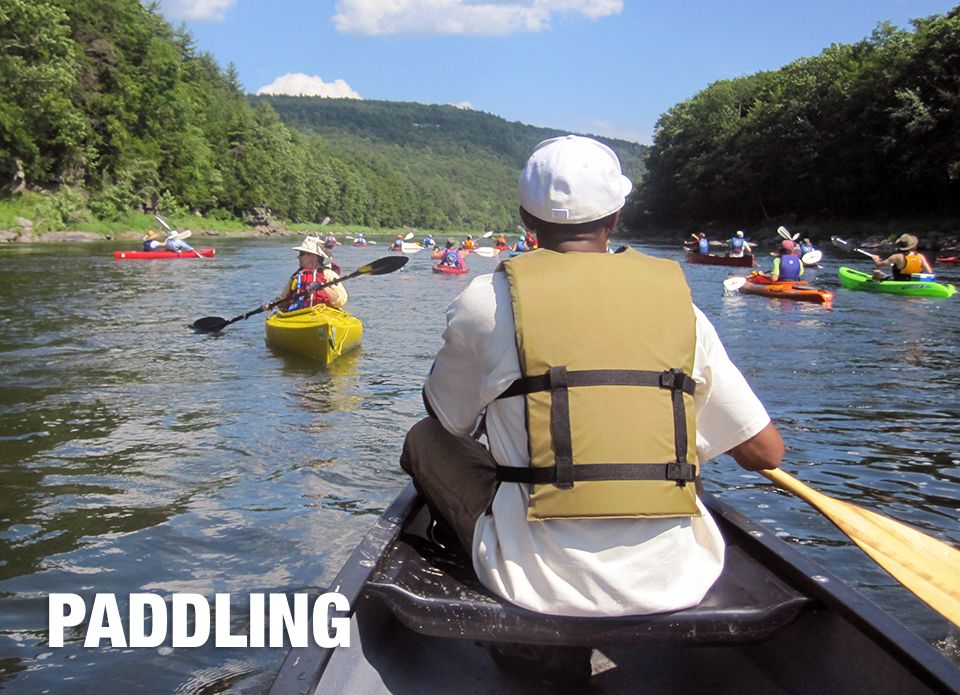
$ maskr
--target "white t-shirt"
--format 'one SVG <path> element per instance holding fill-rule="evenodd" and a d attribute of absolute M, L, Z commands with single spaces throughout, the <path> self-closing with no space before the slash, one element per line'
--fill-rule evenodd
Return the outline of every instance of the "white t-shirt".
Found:
<path fill-rule="evenodd" d="M 491 513 L 480 517 L 475 528 L 472 555 L 477 576 L 487 588 L 515 604 L 542 613 L 577 616 L 637 615 L 677 610 L 696 605 L 718 577 L 723 567 L 724 544 L 714 521 L 698 501 L 703 516 L 695 518 L 555 520 L 528 522 L 526 485 L 503 482 L 495 497 Z M 521 374 L 508 283 L 504 273 L 478 276 L 448 308 L 444 342 L 425 385 L 426 394 L 443 427 L 457 435 L 471 434 L 484 408 L 487 412 L 486 430 L 491 453 L 501 465 L 528 466 L 529 461 L 523 397 L 494 400 Z M 700 463 L 727 451 L 755 435 L 770 422 L 767 413 L 725 351 L 710 321 L 695 307 L 697 341 L 693 377 L 697 383 L 695 401 L 697 408 L 697 455 Z"/>

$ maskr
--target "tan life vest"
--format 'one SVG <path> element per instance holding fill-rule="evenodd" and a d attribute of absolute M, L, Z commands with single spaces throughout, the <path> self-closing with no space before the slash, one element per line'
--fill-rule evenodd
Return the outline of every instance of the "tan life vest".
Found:
<path fill-rule="evenodd" d="M 689 289 L 678 263 L 647 256 L 631 249 L 618 254 L 535 251 L 502 263 L 510 288 L 522 376 L 499 397 L 525 396 L 530 467 L 497 467 L 500 482 L 530 484 L 528 520 L 567 518 L 618 518 L 700 516 L 696 502 L 696 419 L 692 373 L 696 344 L 695 316 Z"/>

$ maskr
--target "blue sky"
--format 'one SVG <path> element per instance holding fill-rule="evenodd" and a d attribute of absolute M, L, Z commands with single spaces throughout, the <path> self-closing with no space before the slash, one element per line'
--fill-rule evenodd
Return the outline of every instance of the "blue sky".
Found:
<path fill-rule="evenodd" d="M 507 120 L 650 143 L 658 115 L 715 81 L 779 67 L 801 57 L 815 55 L 833 43 L 852 43 L 869 35 L 881 20 L 906 28 L 911 18 L 946 13 L 956 2 L 941 0 L 648 0 L 160 0 L 162 13 L 173 23 L 186 22 L 200 49 L 212 53 L 223 67 L 233 61 L 246 89 L 425 103 L 461 105 L 501 116 Z"/>

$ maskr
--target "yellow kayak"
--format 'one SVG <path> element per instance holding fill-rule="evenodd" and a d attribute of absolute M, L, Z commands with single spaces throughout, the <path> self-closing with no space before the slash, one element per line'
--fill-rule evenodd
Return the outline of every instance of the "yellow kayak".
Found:
<path fill-rule="evenodd" d="M 343 310 L 321 305 L 289 312 L 278 312 L 268 318 L 265 325 L 266 343 L 273 348 L 302 355 L 328 364 L 343 354 L 357 347 L 360 343 L 363 332 L 363 324 L 359 319 Z"/>

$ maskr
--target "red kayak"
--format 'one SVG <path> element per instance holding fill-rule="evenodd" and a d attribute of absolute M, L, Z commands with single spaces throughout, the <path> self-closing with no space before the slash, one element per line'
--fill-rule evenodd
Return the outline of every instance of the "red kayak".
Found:
<path fill-rule="evenodd" d="M 464 274 L 469 272 L 469 268 L 465 265 L 461 266 L 453 266 L 441 264 L 437 264 L 433 266 L 433 272 L 448 274 Z"/>
<path fill-rule="evenodd" d="M 687 263 L 739 267 L 752 267 L 754 264 L 754 256 L 749 254 L 739 257 L 722 256 L 718 255 L 697 253 L 685 249 L 684 256 Z"/>
<path fill-rule="evenodd" d="M 192 258 L 196 259 L 198 254 L 207 258 L 211 258 L 215 256 L 215 248 L 204 248 L 191 251 L 172 252 L 164 250 L 158 251 L 114 251 L 114 257 L 118 260 L 142 260 Z"/>

